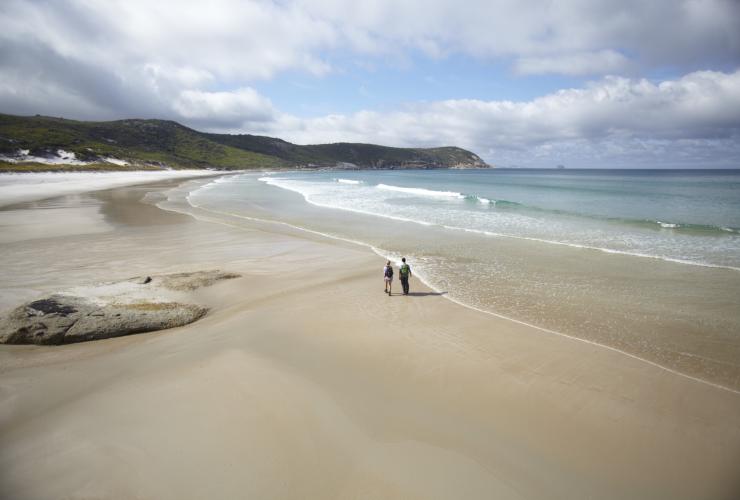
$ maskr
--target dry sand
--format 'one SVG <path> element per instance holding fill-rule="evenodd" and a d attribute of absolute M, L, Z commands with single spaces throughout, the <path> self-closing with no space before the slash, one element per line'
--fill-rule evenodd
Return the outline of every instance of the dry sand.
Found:
<path fill-rule="evenodd" d="M 211 224 L 157 209 L 138 200 L 159 186 L 118 189 L 46 204 L 46 211 L 98 206 L 100 216 L 85 227 L 85 217 L 77 218 L 71 234 L 6 239 L 0 244 L 1 304 L 4 309 L 51 290 L 144 274 L 218 268 L 243 274 L 240 278 L 195 291 L 192 298 L 213 310 L 196 324 L 160 332 L 59 347 L 0 346 L 0 498 L 17 499 L 482 499 L 605 498 L 728 499 L 740 497 L 740 394 L 703 384 L 609 350 L 554 335 L 459 306 L 412 281 L 412 297 L 383 295 L 382 260 L 364 249 L 307 235 Z M 36 210 L 31 205 L 13 207 L 13 221 L 24 210 Z"/>

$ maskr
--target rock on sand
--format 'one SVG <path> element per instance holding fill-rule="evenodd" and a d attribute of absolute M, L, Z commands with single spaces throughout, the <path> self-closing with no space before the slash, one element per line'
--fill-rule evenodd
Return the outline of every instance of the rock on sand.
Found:
<path fill-rule="evenodd" d="M 213 284 L 221 280 L 235 278 L 240 275 L 216 271 L 201 271 L 197 272 L 134 278 L 116 283 L 109 283 L 98 288 L 108 290 L 114 285 L 127 284 L 126 294 L 116 297 L 96 297 L 94 292 L 85 297 L 67 294 L 56 294 L 21 305 L 0 319 L 0 343 L 54 345 L 109 338 L 182 326 L 198 320 L 208 312 L 207 308 L 197 305 L 175 301 L 143 300 L 144 297 L 161 297 L 162 289 L 188 291 Z"/>

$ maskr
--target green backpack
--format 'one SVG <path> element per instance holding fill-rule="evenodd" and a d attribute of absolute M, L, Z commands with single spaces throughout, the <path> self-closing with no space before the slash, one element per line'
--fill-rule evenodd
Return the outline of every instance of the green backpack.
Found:
<path fill-rule="evenodd" d="M 410 266 L 407 264 L 403 264 L 399 269 L 399 276 L 402 277 L 406 278 L 409 276 L 410 270 Z"/>

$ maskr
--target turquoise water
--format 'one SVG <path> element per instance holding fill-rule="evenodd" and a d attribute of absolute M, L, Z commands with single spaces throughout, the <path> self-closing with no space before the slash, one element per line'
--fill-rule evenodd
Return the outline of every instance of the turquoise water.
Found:
<path fill-rule="evenodd" d="M 486 232 L 493 235 L 534 239 L 554 244 L 562 244 L 683 261 L 689 263 L 740 268 L 740 171 L 664 171 L 516 170 L 427 171 L 315 173 L 270 176 L 263 179 L 269 184 L 301 193 L 310 204 L 447 227 L 451 229 Z"/>
<path fill-rule="evenodd" d="M 740 387 L 740 171 L 501 170 L 338 171 L 262 173 L 225 177 L 192 189 L 187 198 L 191 206 L 216 217 L 250 218 L 277 222 L 369 246 L 382 256 L 398 261 L 402 255 L 408 258 L 416 276 L 451 299 L 468 306 L 622 350 L 677 371 L 731 387 Z"/>

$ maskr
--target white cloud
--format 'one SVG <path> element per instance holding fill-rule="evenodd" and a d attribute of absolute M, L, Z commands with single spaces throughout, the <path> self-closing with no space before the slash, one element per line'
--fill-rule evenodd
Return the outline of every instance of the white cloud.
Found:
<path fill-rule="evenodd" d="M 319 76 L 327 74 L 332 68 L 321 52 L 336 43 L 336 33 L 328 23 L 295 6 L 259 1 L 215 0 L 206 3 L 166 0 L 154 2 L 147 0 L 113 0 L 105 2 L 74 0 L 52 2 L 7 0 L 0 5 L 0 76 L 18 74 L 17 86 L 29 81 L 26 89 L 0 92 L 0 110 L 14 112 L 60 114 L 78 118 L 107 118 L 121 115 L 174 118 L 188 118 L 179 114 L 190 92 L 209 92 L 222 85 L 230 88 L 251 87 L 248 82 L 273 78 L 280 72 L 296 70 Z M 85 101 L 77 110 L 69 105 L 75 98 Z"/>
<path fill-rule="evenodd" d="M 610 77 L 581 88 L 563 90 L 526 102 L 468 100 L 454 100 L 411 104 L 400 110 L 386 113 L 365 111 L 349 115 L 331 115 L 313 119 L 301 120 L 283 115 L 262 130 L 299 143 L 352 142 L 374 142 L 398 146 L 422 146 L 459 145 L 476 151 L 493 163 L 560 163 L 569 159 L 583 165 L 593 161 L 605 167 L 616 161 L 642 162 L 655 165 L 667 163 L 685 164 L 706 162 L 713 158 L 717 166 L 740 165 L 740 71 L 729 73 L 704 71 L 689 74 L 679 79 L 654 83 L 647 80 Z"/>
<path fill-rule="evenodd" d="M 369 54 L 396 54 L 415 49 L 434 57 L 463 54 L 486 60 L 504 58 L 520 60 L 519 66 L 531 73 L 540 67 L 548 74 L 563 69 L 566 74 L 601 74 L 624 68 L 626 59 L 634 59 L 633 63 L 645 67 L 669 65 L 697 69 L 708 61 L 735 65 L 740 58 L 740 31 L 736 27 L 740 18 L 740 2 L 734 0 L 625 0 L 618 2 L 611 0 L 561 0 L 557 2 L 546 0 L 469 0 L 463 4 L 446 0 L 376 0 L 369 2 L 350 3 L 345 0 L 295 0 L 300 8 L 330 22 L 334 28 L 355 50 Z M 600 69 L 574 72 L 578 58 L 600 58 Z M 544 64 L 548 59 L 562 59 L 563 65 Z"/>
<path fill-rule="evenodd" d="M 212 0 L 206 3 L 171 0 L 113 0 L 105 2 L 95 3 L 68 2 L 79 16 L 92 19 L 100 25 L 100 31 L 109 30 L 108 43 L 103 47 L 114 60 L 137 63 L 142 61 L 164 67 L 194 66 L 221 79 L 234 80 L 268 79 L 283 71 L 296 69 L 319 75 L 330 71 L 330 65 L 321 58 L 321 50 L 333 44 L 336 36 L 330 25 L 305 11 L 287 4 L 260 1 Z"/>
<path fill-rule="evenodd" d="M 192 122 L 205 122 L 212 128 L 220 126 L 224 127 L 247 126 L 252 122 L 265 122 L 273 119 L 275 111 L 270 101 L 250 88 L 241 88 L 234 91 L 208 92 L 196 90 L 185 90 L 180 93 L 173 106 L 180 116 Z"/>

